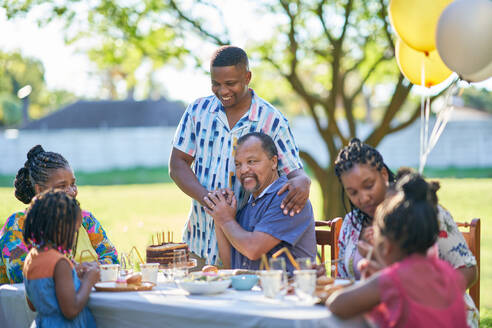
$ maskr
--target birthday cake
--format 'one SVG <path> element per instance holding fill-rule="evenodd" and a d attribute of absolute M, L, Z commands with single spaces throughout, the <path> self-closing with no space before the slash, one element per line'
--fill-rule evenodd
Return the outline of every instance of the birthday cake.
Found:
<path fill-rule="evenodd" d="M 189 260 L 189 254 L 188 245 L 185 243 L 174 243 L 168 242 L 170 243 L 163 243 L 159 245 L 151 245 L 146 248 L 146 263 L 158 263 L 164 266 L 168 266 L 169 264 L 173 263 L 174 257 L 174 251 L 177 250 L 184 249 L 186 252 L 186 257 L 185 261 L 188 262 Z"/>

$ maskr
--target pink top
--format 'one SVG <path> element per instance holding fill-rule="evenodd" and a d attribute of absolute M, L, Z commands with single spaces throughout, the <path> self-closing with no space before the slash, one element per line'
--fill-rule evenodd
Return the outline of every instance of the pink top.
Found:
<path fill-rule="evenodd" d="M 447 263 L 441 260 L 414 254 L 400 262 L 394 264 L 382 271 L 379 277 L 379 282 L 381 298 L 381 303 L 369 313 L 369 318 L 380 327 L 466 327 L 466 311 L 463 296 L 466 287 L 464 278 Z"/>

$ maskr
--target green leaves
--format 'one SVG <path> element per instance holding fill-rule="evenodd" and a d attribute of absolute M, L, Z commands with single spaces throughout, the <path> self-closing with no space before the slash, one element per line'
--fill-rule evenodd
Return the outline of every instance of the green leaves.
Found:
<path fill-rule="evenodd" d="M 65 40 L 67 44 L 81 45 L 90 58 L 96 65 L 101 77 L 110 77 L 109 85 L 114 85 L 122 81 L 126 82 L 126 92 L 120 93 L 110 93 L 113 98 L 123 98 L 134 89 L 137 82 L 134 75 L 138 69 L 150 62 L 151 69 L 156 69 L 170 62 L 179 63 L 188 52 L 185 48 L 182 35 L 177 33 L 174 27 L 176 20 L 166 1 L 156 0 L 128 0 L 124 1 L 102 0 L 85 1 L 79 0 L 0 0 L 6 9 L 9 19 L 23 16 L 34 8 L 45 14 L 39 16 L 38 23 L 42 26 L 48 24 L 54 20 L 61 20 L 65 26 Z"/>
<path fill-rule="evenodd" d="M 65 91 L 52 91 L 47 89 L 44 78 L 44 67 L 40 61 L 32 58 L 22 56 L 19 52 L 6 53 L 0 51 L 0 90 L 2 91 L 0 95 L 0 116 L 5 126 L 12 126 L 20 123 L 22 118 L 21 105 L 21 101 L 17 97 L 17 92 L 24 86 L 29 85 L 33 88 L 29 98 L 29 116 L 32 118 L 38 118 L 55 109 L 74 100 L 74 96 L 70 93 Z"/>

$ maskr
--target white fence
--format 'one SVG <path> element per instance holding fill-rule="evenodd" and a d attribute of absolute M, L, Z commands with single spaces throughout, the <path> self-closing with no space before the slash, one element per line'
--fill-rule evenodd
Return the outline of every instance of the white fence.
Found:
<path fill-rule="evenodd" d="M 47 150 L 62 153 L 77 171 L 97 171 L 115 168 L 150 167 L 167 165 L 171 149 L 171 144 L 175 128 L 131 128 L 37 131 L 3 131 L 0 136 L 0 174 L 15 174 L 25 161 L 27 152 L 33 145 L 40 144 Z M 427 167 L 492 167 L 492 119 L 482 121 L 453 121 L 449 122 L 438 143 L 428 159 Z M 415 124 L 406 129 L 386 137 L 378 147 L 387 163 L 392 167 L 407 166 L 418 166 L 419 156 L 419 125 Z M 292 121 L 293 132 L 299 147 L 311 153 L 324 164 L 329 160 L 323 142 L 316 132 L 311 119 Z M 361 137 L 368 133 L 369 128 L 364 126 L 361 130 Z"/>
<path fill-rule="evenodd" d="M 435 147 L 428 157 L 426 167 L 442 168 L 451 166 L 458 167 L 492 167 L 492 120 L 450 121 L 446 127 Z M 377 148 L 381 153 L 386 163 L 393 168 L 404 166 L 418 167 L 419 163 L 420 133 L 420 126 L 418 122 L 403 130 L 385 137 Z M 325 145 L 317 133 L 313 133 L 316 129 L 312 120 L 303 120 L 294 122 L 293 132 L 300 148 L 306 150 L 319 161 L 326 164 L 329 160 Z M 368 135 L 372 128 L 368 126 L 360 126 L 358 131 L 361 139 Z M 433 127 L 434 122 L 432 118 L 429 127 Z"/>
<path fill-rule="evenodd" d="M 31 131 L 19 131 L 18 136 L 5 136 L 9 133 L 4 133 L 0 140 L 0 174 L 15 174 L 27 159 L 26 155 L 30 148 L 37 144 L 41 144 L 45 150 L 61 153 L 71 164 L 74 170 L 87 171 L 97 171 L 115 168 L 129 168 L 138 166 L 153 167 L 167 165 L 175 128 L 115 128 L 111 129 L 94 129 Z"/>

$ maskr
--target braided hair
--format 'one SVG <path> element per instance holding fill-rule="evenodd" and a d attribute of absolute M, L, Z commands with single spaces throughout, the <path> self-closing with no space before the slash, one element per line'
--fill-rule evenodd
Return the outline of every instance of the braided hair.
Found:
<path fill-rule="evenodd" d="M 376 210 L 375 223 L 383 235 L 396 242 L 404 253 L 408 255 L 415 253 L 425 254 L 429 248 L 437 241 L 439 229 L 437 217 L 437 198 L 436 193 L 439 188 L 439 184 L 433 182 L 427 183 L 422 176 L 414 172 L 406 172 L 396 183 L 392 189 L 394 189 L 392 196 L 388 197 Z"/>
<path fill-rule="evenodd" d="M 392 183 L 395 181 L 395 177 L 393 173 L 384 162 L 381 154 L 374 148 L 367 144 L 363 143 L 357 138 L 352 138 L 347 146 L 346 146 L 340 150 L 334 163 L 335 174 L 339 180 L 341 187 L 341 198 L 346 212 L 348 212 L 345 204 L 345 193 L 343 185 L 341 181 L 341 175 L 346 172 L 350 171 L 356 164 L 368 164 L 380 171 L 384 168 L 388 171 L 388 182 Z M 356 215 L 352 215 L 352 220 L 356 220 L 364 226 L 371 225 L 372 219 L 352 204 L 349 199 L 351 211 L 356 213 Z"/>
<path fill-rule="evenodd" d="M 17 173 L 14 184 L 15 190 L 15 197 L 25 204 L 29 204 L 36 193 L 34 188 L 35 184 L 42 185 L 47 182 L 50 177 L 51 171 L 61 168 L 70 168 L 68 161 L 61 155 L 57 153 L 44 151 L 41 145 L 37 145 L 30 149 L 27 155 L 27 160 L 22 168 Z"/>
<path fill-rule="evenodd" d="M 54 248 L 63 253 L 75 252 L 76 247 L 77 235 L 76 228 L 77 220 L 81 215 L 81 209 L 78 201 L 62 191 L 56 191 L 52 189 L 44 192 L 35 197 L 26 213 L 26 218 L 24 226 L 23 235 L 24 242 L 31 247 L 41 248 L 49 246 Z"/>

